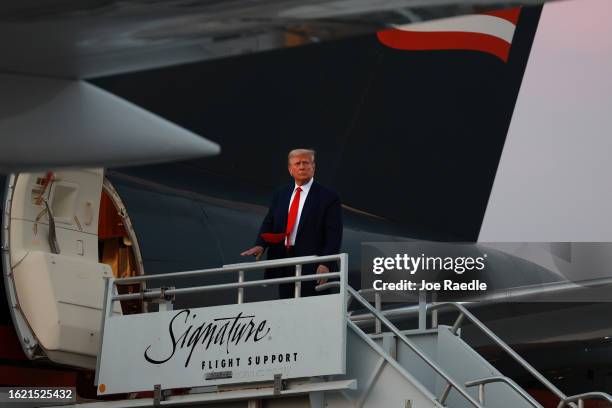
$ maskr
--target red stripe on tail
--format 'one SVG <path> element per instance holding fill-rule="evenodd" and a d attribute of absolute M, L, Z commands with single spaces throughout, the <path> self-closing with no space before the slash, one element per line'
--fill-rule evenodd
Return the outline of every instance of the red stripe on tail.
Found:
<path fill-rule="evenodd" d="M 425 32 L 409 31 L 394 29 L 382 31 L 377 33 L 378 38 L 381 43 L 392 48 L 402 50 L 471 50 L 489 53 L 496 56 L 505 62 L 507 62 L 510 49 L 509 43 L 497 37 L 485 34 L 466 32 Z"/>

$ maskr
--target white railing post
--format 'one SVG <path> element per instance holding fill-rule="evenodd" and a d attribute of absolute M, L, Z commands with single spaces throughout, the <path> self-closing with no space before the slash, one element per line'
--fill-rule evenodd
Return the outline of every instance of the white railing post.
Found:
<path fill-rule="evenodd" d="M 301 282 L 296 280 L 295 285 L 295 295 L 294 293 L 295 298 L 300 298 L 301 296 Z M 299 264 L 295 266 L 295 271 L 296 269 L 295 276 L 297 277 L 301 277 L 302 275 L 302 266 L 303 265 Z"/>
<path fill-rule="evenodd" d="M 237 302 L 238 304 L 242 304 L 244 301 L 244 287 L 239 287 L 238 290 L 238 297 Z M 243 270 L 240 270 L 239 273 L 238 279 L 238 283 L 243 283 L 244 281 L 245 276 Z"/>
<path fill-rule="evenodd" d="M 426 330 L 427 322 L 427 293 L 424 289 L 418 292 L 419 298 L 419 305 L 418 326 L 419 330 Z"/>
<path fill-rule="evenodd" d="M 431 325 L 432 329 L 437 329 L 438 327 L 438 311 L 439 310 L 435 309 L 432 311 L 431 318 Z M 432 305 L 436 303 L 437 299 L 437 292 L 434 291 L 432 294 L 432 298 L 431 301 Z"/>
<path fill-rule="evenodd" d="M 381 301 L 381 296 L 380 292 L 377 291 L 374 296 L 376 310 L 380 312 L 382 308 Z M 379 335 L 382 331 L 382 324 L 380 320 L 381 319 L 376 318 L 375 323 L 375 333 Z"/>

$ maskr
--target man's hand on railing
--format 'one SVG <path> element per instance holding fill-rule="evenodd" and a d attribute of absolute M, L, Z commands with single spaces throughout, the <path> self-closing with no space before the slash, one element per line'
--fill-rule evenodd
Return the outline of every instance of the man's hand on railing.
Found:
<path fill-rule="evenodd" d="M 259 256 L 263 253 L 264 249 L 262 246 L 255 246 L 245 251 L 240 254 L 242 256 Z"/>
<path fill-rule="evenodd" d="M 325 273 L 329 273 L 330 271 L 328 267 L 322 264 L 318 266 L 317 269 L 316 273 L 319 274 Z M 327 283 L 327 278 L 322 278 L 324 279 L 319 279 L 317 280 L 317 284 L 323 284 Z"/>

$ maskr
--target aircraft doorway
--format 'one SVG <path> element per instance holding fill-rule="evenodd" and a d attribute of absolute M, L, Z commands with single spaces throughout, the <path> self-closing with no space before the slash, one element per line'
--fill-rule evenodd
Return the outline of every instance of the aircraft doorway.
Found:
<path fill-rule="evenodd" d="M 143 266 L 137 239 L 122 201 L 109 181 L 105 179 L 103 169 L 67 169 L 42 173 L 23 173 L 10 176 L 7 180 L 2 215 L 2 263 L 4 287 L 6 291 L 9 310 L 17 336 L 25 355 L 30 359 L 47 359 L 55 363 L 91 369 L 95 367 L 100 338 L 100 322 L 104 291 L 104 278 L 114 276 L 130 276 L 143 274 Z M 115 312 L 130 314 L 144 309 L 140 302 L 115 304 Z M 145 289 L 137 284 L 121 287 L 123 293 L 138 292 Z"/>
<path fill-rule="evenodd" d="M 120 197 L 109 180 L 105 178 L 103 182 L 100 203 L 98 229 L 98 250 L 99 262 L 109 265 L 115 278 L 122 278 L 143 275 L 144 271 L 141 255 L 136 235 L 125 207 Z M 139 300 L 120 302 L 123 314 L 141 313 L 144 307 L 143 303 Z M 123 294 L 130 293 L 137 293 L 144 289 L 139 282 L 131 284 L 118 286 L 119 292 Z"/>

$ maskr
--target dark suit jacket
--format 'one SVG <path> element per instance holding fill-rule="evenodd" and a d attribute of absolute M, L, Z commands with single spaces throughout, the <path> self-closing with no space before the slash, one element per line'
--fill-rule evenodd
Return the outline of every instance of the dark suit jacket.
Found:
<path fill-rule="evenodd" d="M 294 256 L 321 255 L 339 254 L 342 238 L 343 229 L 341 204 L 338 194 L 327 188 L 313 182 L 305 201 L 299 221 L 294 249 Z M 292 184 L 279 190 L 274 195 L 268 213 L 263 221 L 255 244 L 268 248 L 268 259 L 278 259 L 286 257 L 284 241 L 278 244 L 267 244 L 261 237 L 261 233 L 284 233 L 286 229 L 290 199 L 296 185 Z M 317 265 L 304 265 L 302 272 L 305 274 L 315 273 Z M 332 272 L 336 267 L 334 263 L 326 263 Z"/>

